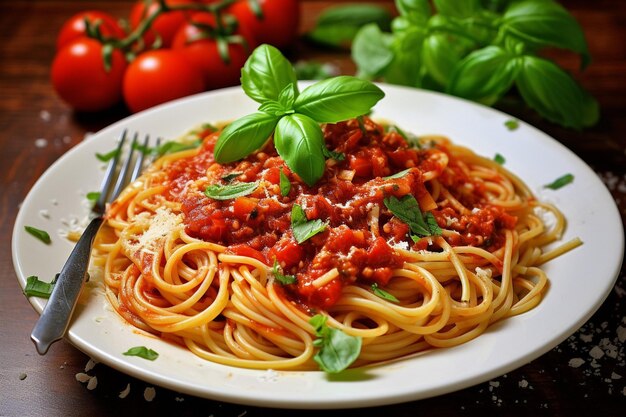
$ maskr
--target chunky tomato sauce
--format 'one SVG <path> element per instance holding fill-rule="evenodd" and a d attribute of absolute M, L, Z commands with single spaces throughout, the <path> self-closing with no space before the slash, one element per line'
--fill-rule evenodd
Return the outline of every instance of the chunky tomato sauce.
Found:
<path fill-rule="evenodd" d="M 422 206 L 428 205 L 440 227 L 458 232 L 446 237 L 452 245 L 468 244 L 492 248 L 503 243 L 502 229 L 514 227 L 516 219 L 496 207 L 485 204 L 485 191 L 454 164 L 454 160 L 443 145 L 421 150 L 412 148 L 404 137 L 393 129 L 388 130 L 366 118 L 362 126 L 355 120 L 325 125 L 323 130 L 327 148 L 344 156 L 342 160 L 328 159 L 324 177 L 312 187 L 305 184 L 287 167 L 270 142 L 261 150 L 241 161 L 225 165 L 215 164 L 212 152 L 219 134 L 207 134 L 198 156 L 176 161 L 167 168 L 171 198 L 181 202 L 187 233 L 195 237 L 228 246 L 231 253 L 254 257 L 271 266 L 276 262 L 282 269 L 282 274 L 296 275 L 297 283 L 283 287 L 287 294 L 309 308 L 328 308 L 338 300 L 344 285 L 355 282 L 385 286 L 391 277 L 393 268 L 402 267 L 404 260 L 397 247 L 436 250 L 429 237 L 414 242 L 409 235 L 409 226 L 391 214 L 382 201 L 387 197 L 412 194 Z M 471 215 L 462 215 L 447 205 L 436 206 L 424 181 L 426 173 L 436 175 L 458 200 L 474 208 Z M 295 240 L 291 227 L 291 213 L 294 203 L 302 207 L 308 220 L 321 219 L 327 226 L 324 231 L 301 243 Z M 227 200 L 215 200 L 204 195 L 204 190 L 208 185 L 259 181 L 259 187 L 250 194 Z M 339 271 L 339 277 L 318 289 L 311 283 L 334 267 Z M 281 170 L 292 184 L 288 195 L 282 197 L 279 184 Z M 405 170 L 405 174 L 397 178 L 384 178 Z M 446 165 L 442 163 L 441 154 L 446 154 L 450 162 Z"/>

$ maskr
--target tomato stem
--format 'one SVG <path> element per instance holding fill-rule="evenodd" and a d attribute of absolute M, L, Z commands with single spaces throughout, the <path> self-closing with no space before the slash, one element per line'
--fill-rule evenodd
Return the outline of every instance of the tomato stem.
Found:
<path fill-rule="evenodd" d="M 215 15 L 216 33 L 221 34 L 224 30 L 224 26 L 221 18 L 223 10 L 235 2 L 235 0 L 223 0 L 219 2 L 208 4 L 194 3 L 174 5 L 169 6 L 165 0 L 157 0 L 157 7 L 153 13 L 143 17 L 139 25 L 134 29 L 123 39 L 104 37 L 99 33 L 101 31 L 95 31 L 92 36 L 104 45 L 109 45 L 113 48 L 121 50 L 127 58 L 127 60 L 131 60 L 135 56 L 131 50 L 134 45 L 142 40 L 143 36 L 150 28 L 158 16 L 166 12 L 192 10 L 193 11 L 203 11 Z"/>

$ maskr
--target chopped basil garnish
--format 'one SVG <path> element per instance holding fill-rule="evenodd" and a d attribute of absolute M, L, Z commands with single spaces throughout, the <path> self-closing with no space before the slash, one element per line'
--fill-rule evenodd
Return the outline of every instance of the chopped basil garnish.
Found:
<path fill-rule="evenodd" d="M 494 159 L 495 162 L 501 165 L 503 165 L 506 161 L 506 159 L 501 154 L 497 153 L 496 153 L 493 159 Z"/>
<path fill-rule="evenodd" d="M 30 234 L 40 240 L 44 243 L 46 244 L 50 244 L 51 243 L 51 239 L 49 234 L 45 231 L 31 226 L 25 226 L 25 230 Z"/>
<path fill-rule="evenodd" d="M 568 173 L 558 178 L 551 183 L 549 184 L 544 185 L 544 188 L 548 188 L 554 190 L 556 190 L 564 186 L 573 182 L 574 178 L 573 174 Z"/>
<path fill-rule="evenodd" d="M 416 199 L 411 195 L 406 195 L 399 199 L 394 196 L 384 198 L 384 205 L 391 211 L 393 215 L 408 225 L 412 234 L 418 237 L 424 237 L 434 235 L 440 235 L 442 232 L 431 212 L 423 214 Z"/>
<path fill-rule="evenodd" d="M 86 195 L 87 200 L 88 200 L 91 202 L 96 202 L 100 197 L 101 193 L 96 191 L 94 192 L 88 192 Z"/>
<path fill-rule="evenodd" d="M 402 136 L 405 140 L 411 147 L 419 149 L 422 147 L 418 137 L 412 134 L 408 134 L 399 127 L 395 125 L 391 125 L 386 127 L 386 132 L 395 132 Z"/>
<path fill-rule="evenodd" d="M 313 236 L 325 230 L 326 226 L 320 219 L 308 220 L 304 211 L 301 206 L 294 204 L 291 214 L 291 224 L 294 237 L 298 243 L 302 243 Z"/>
<path fill-rule="evenodd" d="M 326 323 L 327 317 L 318 313 L 308 321 L 313 327 L 318 338 L 313 342 L 314 346 L 319 347 L 319 350 L 314 357 L 314 359 L 323 371 L 329 373 L 337 373 L 342 371 L 349 367 L 359 356 L 361 349 L 362 341 L 360 337 L 351 336 L 338 329 L 328 327 Z"/>
<path fill-rule="evenodd" d="M 231 172 L 221 177 L 225 182 L 229 183 L 231 182 L 238 177 L 244 173 L 242 172 Z"/>
<path fill-rule="evenodd" d="M 148 360 L 153 361 L 158 358 L 159 354 L 155 351 L 144 346 L 137 346 L 131 348 L 127 351 L 123 353 L 126 356 L 136 356 Z"/>
<path fill-rule="evenodd" d="M 197 140 L 190 143 L 183 143 L 175 141 L 170 141 L 165 143 L 161 145 L 156 148 L 156 153 L 160 156 L 167 154 L 198 148 L 202 144 L 202 140 Z"/>
<path fill-rule="evenodd" d="M 396 303 L 400 301 L 395 297 L 395 296 L 384 290 L 379 287 L 377 283 L 372 283 L 371 288 L 372 292 L 379 297 L 388 301 Z"/>
<path fill-rule="evenodd" d="M 324 156 L 328 159 L 333 159 L 337 161 L 344 161 L 345 159 L 345 154 L 341 152 L 332 151 L 327 148 L 324 146 L 322 150 Z"/>
<path fill-rule="evenodd" d="M 49 298 L 56 282 L 56 278 L 49 282 L 40 281 L 37 276 L 28 276 L 26 284 L 23 293 L 28 297 L 35 296 L 33 297 Z"/>
<path fill-rule="evenodd" d="M 274 277 L 280 284 L 284 285 L 293 284 L 297 282 L 296 276 L 292 275 L 285 275 L 279 270 L 280 268 L 278 264 L 275 259 L 272 269 L 272 273 Z"/>
<path fill-rule="evenodd" d="M 383 178 L 383 179 L 387 180 L 388 179 L 396 179 L 404 177 L 411 169 L 412 168 L 409 168 L 398 172 L 394 174 Z"/>
<path fill-rule="evenodd" d="M 281 195 L 284 197 L 289 195 L 291 188 L 291 184 L 288 178 L 281 169 L 280 174 L 280 184 L 279 184 Z"/>
<path fill-rule="evenodd" d="M 511 120 L 508 120 L 504 123 L 507 128 L 511 131 L 518 129 L 519 125 L 519 121 L 518 121 L 514 119 L 509 119 Z"/>
<path fill-rule="evenodd" d="M 215 184 L 208 186 L 205 190 L 205 195 L 210 198 L 217 200 L 227 200 L 250 194 L 260 185 L 257 181 L 252 183 L 239 183 L 223 185 Z"/>
<path fill-rule="evenodd" d="M 119 151 L 118 149 L 115 149 L 111 151 L 104 154 L 98 153 L 95 154 L 98 160 L 102 162 L 107 162 L 114 158 L 118 155 Z"/>

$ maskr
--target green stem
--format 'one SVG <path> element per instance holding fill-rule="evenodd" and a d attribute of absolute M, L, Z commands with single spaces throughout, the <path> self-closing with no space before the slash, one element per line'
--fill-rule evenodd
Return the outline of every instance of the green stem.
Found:
<path fill-rule="evenodd" d="M 221 18 L 221 12 L 237 0 L 223 0 L 219 2 L 210 4 L 193 3 L 168 6 L 165 0 L 158 0 L 158 7 L 153 13 L 142 20 L 140 24 L 123 39 L 101 39 L 105 43 L 110 43 L 115 48 L 124 51 L 128 49 L 136 42 L 143 37 L 145 33 L 152 25 L 155 19 L 164 12 L 191 10 L 198 11 L 203 11 L 214 14 L 216 18 L 216 26 L 218 30 L 223 29 Z"/>

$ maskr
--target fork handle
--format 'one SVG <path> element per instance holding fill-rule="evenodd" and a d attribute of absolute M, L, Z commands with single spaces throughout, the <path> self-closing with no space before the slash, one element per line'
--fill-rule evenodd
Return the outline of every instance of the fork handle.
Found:
<path fill-rule="evenodd" d="M 47 303 L 31 334 L 31 338 L 34 343 L 39 354 L 43 355 L 47 352 L 51 344 L 61 339 L 67 330 L 72 313 L 75 307 L 84 282 L 88 276 L 87 272 L 94 238 L 104 220 L 102 216 L 98 216 L 91 221 L 81 236 L 62 269 L 57 279 Z"/>

